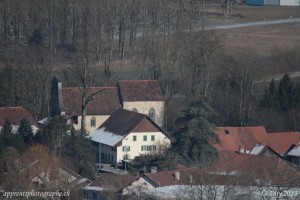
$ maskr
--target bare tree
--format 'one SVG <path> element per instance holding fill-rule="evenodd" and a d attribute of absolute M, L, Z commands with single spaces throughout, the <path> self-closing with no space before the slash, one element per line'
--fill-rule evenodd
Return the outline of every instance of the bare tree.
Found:
<path fill-rule="evenodd" d="M 89 91 L 90 88 L 95 85 L 98 77 L 98 74 L 92 64 L 91 55 L 85 51 L 81 52 L 79 52 L 73 60 L 74 66 L 70 67 L 71 72 L 74 74 L 75 79 L 79 81 L 80 86 L 79 88 L 81 92 L 81 116 L 82 114 L 81 123 L 81 133 L 83 136 L 86 132 L 86 106 L 87 106 L 89 102 L 93 100 L 95 95 L 103 91 L 103 89 L 101 89 L 95 92 L 91 93 Z"/>

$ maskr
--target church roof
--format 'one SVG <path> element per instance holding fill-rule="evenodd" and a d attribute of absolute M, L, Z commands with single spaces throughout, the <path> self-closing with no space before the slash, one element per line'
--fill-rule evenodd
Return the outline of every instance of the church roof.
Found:
<path fill-rule="evenodd" d="M 86 107 L 86 111 L 87 115 L 111 115 L 113 112 L 121 107 L 119 100 L 118 92 L 116 87 L 90 87 L 87 96 L 92 95 L 90 94 L 95 94 L 94 99 L 91 100 Z M 70 87 L 68 88 L 62 88 L 62 95 L 63 107 L 64 108 L 60 109 L 68 115 L 81 115 L 82 91 L 82 87 Z"/>
<path fill-rule="evenodd" d="M 123 101 L 164 101 L 164 98 L 161 89 L 157 80 L 119 80 L 117 84 L 118 88 L 120 92 L 120 95 Z"/>

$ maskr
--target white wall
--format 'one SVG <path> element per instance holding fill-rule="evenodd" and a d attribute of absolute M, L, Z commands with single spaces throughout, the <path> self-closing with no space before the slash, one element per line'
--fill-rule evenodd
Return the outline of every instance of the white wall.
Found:
<path fill-rule="evenodd" d="M 300 6 L 300 0 L 280 0 L 280 5 L 283 6 Z"/>
<path fill-rule="evenodd" d="M 154 108 L 156 117 L 155 118 L 155 123 L 161 127 L 163 127 L 164 117 L 164 101 L 138 101 L 136 102 L 123 102 L 123 109 L 130 110 L 131 112 L 134 108 L 138 110 L 138 112 L 149 116 L 149 110 L 152 108 Z"/>
<path fill-rule="evenodd" d="M 160 151 L 160 146 L 163 148 L 169 147 L 171 143 L 170 139 L 160 132 L 149 132 L 147 133 L 143 132 L 140 132 L 136 133 L 131 133 L 126 136 L 122 141 L 122 145 L 118 147 L 117 148 L 117 162 L 119 162 L 123 159 L 126 154 L 129 156 L 129 159 L 133 159 L 137 156 L 141 155 L 142 154 L 156 153 Z M 142 146 L 153 146 L 151 145 L 156 146 L 156 152 L 147 151 L 143 151 L 141 150 Z M 130 151 L 127 152 L 123 152 L 123 147 L 125 146 L 130 146 Z M 150 140 L 152 135 L 154 135 L 155 139 L 154 141 Z M 136 141 L 133 141 L 133 136 L 136 136 Z M 147 141 L 144 141 L 144 136 L 147 136 Z"/>
<path fill-rule="evenodd" d="M 87 115 L 86 118 L 86 130 L 89 134 L 90 133 L 96 130 L 104 121 L 110 117 L 110 115 Z M 81 127 L 81 118 L 83 117 L 79 116 L 78 117 L 78 124 L 73 124 L 73 126 L 75 130 L 79 130 Z M 96 119 L 96 126 L 91 126 L 91 121 L 92 117 L 95 117 Z"/>

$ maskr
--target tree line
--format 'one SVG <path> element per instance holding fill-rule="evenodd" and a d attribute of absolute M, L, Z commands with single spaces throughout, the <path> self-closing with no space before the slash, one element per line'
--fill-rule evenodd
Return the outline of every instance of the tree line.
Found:
<path fill-rule="evenodd" d="M 162 87 L 166 102 L 166 110 L 168 131 L 177 129 L 175 122 L 178 117 L 183 115 L 187 120 L 181 131 L 186 134 L 178 134 L 178 144 L 183 146 L 184 151 L 182 156 L 195 162 L 200 162 L 203 157 L 202 152 L 188 147 L 208 143 L 203 135 L 215 137 L 212 133 L 213 123 L 217 126 L 234 126 L 265 125 L 270 130 L 298 130 L 295 103 L 289 103 L 285 105 L 292 108 L 272 116 L 273 109 L 262 109 L 260 90 L 262 86 L 259 82 L 263 75 L 257 71 L 261 66 L 256 54 L 251 49 L 241 50 L 239 54 L 233 55 L 227 52 L 225 47 L 226 37 L 223 33 L 213 30 L 205 30 L 206 17 L 203 2 L 178 0 L 174 1 L 142 1 L 136 0 L 126 1 L 108 0 L 84 2 L 72 0 L 42 2 L 33 0 L 21 1 L 0 1 L 1 17 L 0 43 L 1 47 L 0 62 L 1 67 L 0 106 L 23 106 L 31 112 L 37 120 L 49 115 L 50 78 L 54 75 L 59 75 L 66 86 L 82 86 L 85 94 L 91 86 L 101 86 L 114 85 L 118 76 L 118 70 L 128 72 L 129 79 L 158 79 Z M 61 139 L 56 140 L 57 147 L 47 142 L 51 151 L 62 154 Z M 214 150 L 204 145 L 202 150 L 208 152 L 213 159 L 215 155 Z M 292 59 L 280 59 L 281 66 L 287 65 Z M 285 124 L 281 121 L 287 114 L 291 120 Z M 206 106 L 208 114 L 202 115 L 203 108 L 198 105 Z M 200 131 L 204 133 L 200 136 L 196 134 Z M 281 56 L 277 56 L 273 60 L 278 60 Z M 196 110 L 200 113 L 191 115 Z M 288 55 L 294 55 L 292 51 Z M 280 94 L 281 98 L 287 98 Z M 184 113 L 179 112 L 184 109 Z"/>

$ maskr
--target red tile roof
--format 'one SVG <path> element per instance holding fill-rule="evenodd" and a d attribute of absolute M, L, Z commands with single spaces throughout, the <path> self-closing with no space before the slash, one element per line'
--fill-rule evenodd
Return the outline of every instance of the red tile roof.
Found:
<path fill-rule="evenodd" d="M 217 134 L 220 142 L 216 144 L 214 144 L 215 148 L 219 151 L 238 151 L 241 144 L 244 146 L 246 150 L 248 150 L 252 149 L 255 145 L 259 143 L 266 144 L 270 145 L 270 140 L 268 135 L 264 127 L 260 126 L 256 126 L 258 127 L 218 127 L 216 131 Z"/>
<path fill-rule="evenodd" d="M 261 126 L 255 127 L 218 127 L 216 132 L 218 136 L 220 142 L 212 145 L 220 152 L 225 151 L 238 151 L 241 144 L 244 146 L 245 150 L 250 150 L 257 144 L 263 144 L 267 145 L 279 154 L 282 155 L 287 151 L 292 144 L 298 144 L 300 141 L 300 133 L 296 132 L 269 133 L 266 132 L 265 128 Z"/>
<path fill-rule="evenodd" d="M 89 102 L 86 108 L 86 111 L 87 115 L 110 115 L 115 111 L 121 107 L 119 100 L 118 92 L 116 87 L 91 87 L 90 89 L 89 87 L 88 95 L 98 92 L 100 92 L 95 95 L 95 98 Z M 68 88 L 62 88 L 63 109 L 60 109 L 68 115 L 81 115 L 81 101 L 82 103 L 81 94 L 82 88 L 78 87 L 72 87 Z"/>
<path fill-rule="evenodd" d="M 36 120 L 34 118 L 28 111 L 21 107 L 0 107 L 0 126 L 3 126 L 7 118 L 12 125 L 20 125 L 20 121 L 25 118 L 26 119 L 33 125 L 37 126 Z"/>
<path fill-rule="evenodd" d="M 121 97 L 123 101 L 164 101 L 164 98 L 161 89 L 157 80 L 119 80 L 117 84 L 118 87 L 120 92 Z"/>
<path fill-rule="evenodd" d="M 282 155 L 289 149 L 292 144 L 297 145 L 300 141 L 300 133 L 298 132 L 279 132 L 275 133 L 270 133 L 268 134 L 271 139 L 272 143 L 271 146 L 273 150 L 274 150 L 281 155 Z"/>

